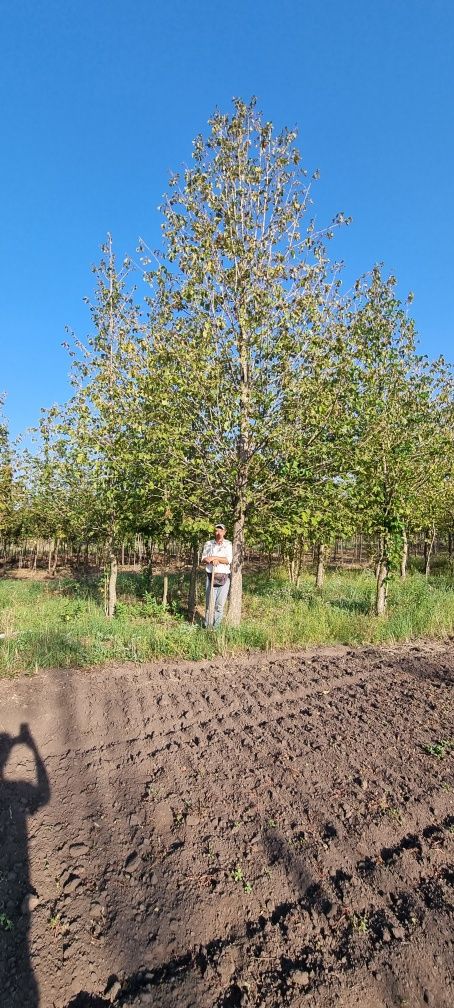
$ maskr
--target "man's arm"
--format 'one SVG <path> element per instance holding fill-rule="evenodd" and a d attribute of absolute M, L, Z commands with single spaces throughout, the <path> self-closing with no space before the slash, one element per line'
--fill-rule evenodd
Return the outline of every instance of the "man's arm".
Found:
<path fill-rule="evenodd" d="M 232 556 L 232 544 L 226 541 L 223 544 L 225 551 L 222 556 L 218 556 L 211 558 L 212 562 L 227 565 L 231 565 L 233 557 Z"/>
<path fill-rule="evenodd" d="M 205 543 L 202 554 L 201 561 L 200 561 L 203 566 L 209 563 L 212 563 L 213 559 L 210 554 L 211 542 L 209 541 Z"/>

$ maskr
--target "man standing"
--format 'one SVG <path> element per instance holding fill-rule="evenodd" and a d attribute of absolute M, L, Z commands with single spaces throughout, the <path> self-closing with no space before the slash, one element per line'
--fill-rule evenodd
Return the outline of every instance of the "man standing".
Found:
<path fill-rule="evenodd" d="M 206 588 L 206 601 L 205 626 L 216 628 L 220 625 L 226 600 L 228 595 L 230 584 L 230 574 L 232 559 L 232 543 L 225 538 L 225 526 L 221 523 L 215 526 L 215 539 L 205 543 L 202 555 L 201 562 L 206 568 L 207 575 Z"/>

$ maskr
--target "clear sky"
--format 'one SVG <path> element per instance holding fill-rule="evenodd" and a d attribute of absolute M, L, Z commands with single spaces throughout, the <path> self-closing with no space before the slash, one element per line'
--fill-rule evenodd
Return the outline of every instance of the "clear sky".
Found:
<path fill-rule="evenodd" d="M 215 107 L 231 112 L 231 98 L 257 96 L 260 109 L 278 126 L 297 126 L 305 165 L 321 171 L 314 206 L 319 223 L 326 223 L 338 210 L 353 216 L 353 225 L 336 241 L 335 256 L 345 258 L 350 278 L 360 274 L 380 260 L 398 276 L 400 295 L 415 291 L 413 310 L 424 353 L 453 357 L 454 233 L 454 5 L 448 0 L 228 0 L 224 3 L 201 0 L 0 0 L 0 188 L 2 199 L 0 234 L 0 390 L 8 393 L 6 411 L 13 435 L 38 420 L 40 407 L 67 398 L 68 357 L 61 346 L 68 323 L 82 339 L 90 327 L 82 297 L 92 291 L 91 267 L 108 230 L 112 232 L 119 256 L 134 251 L 139 234 L 154 248 L 160 243 L 158 207 L 171 171 L 190 159 L 192 137 L 206 130 L 207 119 Z"/>

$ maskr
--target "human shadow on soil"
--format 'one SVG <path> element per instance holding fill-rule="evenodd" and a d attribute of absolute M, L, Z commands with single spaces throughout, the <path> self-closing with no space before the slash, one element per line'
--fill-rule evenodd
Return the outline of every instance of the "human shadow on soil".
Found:
<path fill-rule="evenodd" d="M 29 866 L 27 818 L 48 802 L 50 797 L 50 787 L 46 769 L 27 724 L 21 724 L 19 733 L 16 737 L 4 732 L 0 734 L 0 845 L 2 853 L 2 861 L 0 877 L 0 993 L 8 999 L 2 1002 L 10 1008 L 38 1008 L 40 1001 L 38 988 L 30 958 L 29 941 L 30 917 L 30 898 L 36 894 L 31 883 Z M 4 775 L 12 750 L 17 746 L 27 747 L 33 758 L 36 781 L 16 780 Z"/>

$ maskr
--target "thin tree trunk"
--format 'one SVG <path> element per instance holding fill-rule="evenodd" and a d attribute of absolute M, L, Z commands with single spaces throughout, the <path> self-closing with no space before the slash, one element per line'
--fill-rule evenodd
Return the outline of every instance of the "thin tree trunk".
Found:
<path fill-rule="evenodd" d="M 54 545 L 54 541 L 53 539 L 49 541 L 48 552 L 48 572 L 49 576 L 51 574 L 52 564 L 52 558 Z"/>
<path fill-rule="evenodd" d="M 322 543 L 317 543 L 317 559 L 316 582 L 316 588 L 320 591 L 323 587 L 325 579 L 325 567 L 326 545 Z"/>
<path fill-rule="evenodd" d="M 403 536 L 403 540 L 401 557 L 400 562 L 400 575 L 402 579 L 405 579 L 407 574 L 408 550 L 408 540 L 407 535 L 404 529 Z"/>
<path fill-rule="evenodd" d="M 376 571 L 376 586 L 375 613 L 378 617 L 382 615 L 386 612 L 387 606 L 388 584 L 389 565 L 387 545 L 387 541 L 386 536 L 380 536 L 379 545 L 379 553 Z"/>
<path fill-rule="evenodd" d="M 210 586 L 209 591 L 209 600 L 208 605 L 206 622 L 208 627 L 214 627 L 215 607 L 214 584 L 214 580 L 215 568 L 213 568 L 212 572 L 208 575 L 210 580 L 209 583 Z"/>
<path fill-rule="evenodd" d="M 163 583 L 162 606 L 167 609 L 168 601 L 169 577 L 168 574 L 168 544 L 164 544 L 164 562 Z"/>
<path fill-rule="evenodd" d="M 242 605 L 242 571 L 244 554 L 245 520 L 244 504 L 242 499 L 240 498 L 237 503 L 233 528 L 233 535 L 232 550 L 233 556 L 232 563 L 230 597 L 228 615 L 228 621 L 231 626 L 239 626 L 241 621 Z"/>
<path fill-rule="evenodd" d="M 425 530 L 424 539 L 424 571 L 426 578 L 430 575 L 430 565 L 435 537 L 435 527 L 433 523 L 430 527 Z"/>
<path fill-rule="evenodd" d="M 106 611 L 106 616 L 111 619 L 114 616 L 117 599 L 117 585 L 118 565 L 116 556 L 112 548 L 109 555 L 108 581 L 107 588 Z"/>
<path fill-rule="evenodd" d="M 196 607 L 197 571 L 198 573 L 199 555 L 199 549 L 198 544 L 196 541 L 192 546 L 190 580 L 188 598 L 188 616 L 190 623 L 194 622 Z"/>
<path fill-rule="evenodd" d="M 245 546 L 245 522 L 250 456 L 250 358 L 248 342 L 247 329 L 243 327 L 243 308 L 240 304 L 237 309 L 239 328 L 238 349 L 240 369 L 240 383 L 239 388 L 240 410 L 239 424 L 240 430 L 237 448 L 237 458 L 238 466 L 236 492 L 234 503 L 234 517 L 232 551 L 233 557 L 231 576 L 230 598 L 228 613 L 228 622 L 233 626 L 240 626 L 242 611 L 242 576 Z"/>
<path fill-rule="evenodd" d="M 57 537 L 55 544 L 53 559 L 50 572 L 52 577 L 55 577 L 57 568 L 58 558 L 59 544 L 59 540 Z"/>
<path fill-rule="evenodd" d="M 154 561 L 153 548 L 153 543 L 150 539 L 149 544 L 149 553 L 147 569 L 147 577 L 149 586 L 151 587 L 152 580 L 153 576 L 153 565 Z"/>

